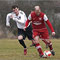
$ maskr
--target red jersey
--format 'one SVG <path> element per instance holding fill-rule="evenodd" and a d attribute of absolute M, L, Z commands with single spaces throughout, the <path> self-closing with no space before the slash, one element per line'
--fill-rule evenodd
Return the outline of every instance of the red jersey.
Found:
<path fill-rule="evenodd" d="M 32 25 L 33 29 L 41 29 L 46 28 L 44 20 L 44 13 L 40 12 L 40 15 L 38 16 L 34 13 L 36 12 L 32 12 L 31 15 L 31 19 L 32 17 L 31 22 L 32 20 Z"/>
<path fill-rule="evenodd" d="M 38 29 L 42 31 L 46 31 L 44 30 L 47 29 L 45 25 L 45 21 L 47 23 L 53 33 L 54 31 L 54 30 L 52 26 L 47 17 L 46 14 L 45 14 L 42 12 L 41 11 L 39 16 L 38 17 L 34 11 L 29 15 L 27 22 L 26 20 L 26 22 L 25 26 L 27 27 L 28 24 L 31 20 L 32 22 L 32 28 L 34 29 Z"/>

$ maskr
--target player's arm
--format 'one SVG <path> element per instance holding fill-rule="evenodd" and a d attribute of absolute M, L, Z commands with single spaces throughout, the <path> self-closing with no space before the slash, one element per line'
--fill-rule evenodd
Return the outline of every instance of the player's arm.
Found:
<path fill-rule="evenodd" d="M 22 12 L 24 15 L 24 24 L 27 20 L 27 17 L 25 13 L 25 12 L 22 11 Z"/>
<path fill-rule="evenodd" d="M 47 24 L 51 30 L 52 31 L 52 35 L 55 35 L 55 32 L 52 25 L 46 15 L 44 15 L 44 19 Z"/>
<path fill-rule="evenodd" d="M 21 19 L 13 18 L 12 19 L 17 22 L 20 23 L 24 24 L 24 20 L 22 19 L 23 17 Z"/>
<path fill-rule="evenodd" d="M 28 17 L 28 18 L 25 24 L 24 30 L 27 28 L 32 18 L 31 17 L 31 13 Z"/>
<path fill-rule="evenodd" d="M 8 15 L 7 13 L 6 20 L 6 26 L 9 27 L 10 27 L 10 14 L 11 16 L 10 12 Z"/>
<path fill-rule="evenodd" d="M 20 19 L 16 18 L 12 16 L 11 17 L 13 20 L 19 23 L 25 24 L 24 23 L 26 22 L 27 18 L 25 13 L 23 11 L 23 14 Z"/>
<path fill-rule="evenodd" d="M 31 17 L 31 13 L 28 17 L 27 22 L 26 20 L 25 27 L 27 28 L 32 18 Z"/>

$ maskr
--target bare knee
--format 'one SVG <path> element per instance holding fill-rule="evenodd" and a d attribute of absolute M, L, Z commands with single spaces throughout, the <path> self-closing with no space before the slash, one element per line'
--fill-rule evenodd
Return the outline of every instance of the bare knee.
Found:
<path fill-rule="evenodd" d="M 37 36 L 35 37 L 33 42 L 36 44 L 39 43 L 39 36 Z"/>
<path fill-rule="evenodd" d="M 23 36 L 21 34 L 19 37 L 18 35 L 18 40 L 22 40 L 23 38 Z"/>

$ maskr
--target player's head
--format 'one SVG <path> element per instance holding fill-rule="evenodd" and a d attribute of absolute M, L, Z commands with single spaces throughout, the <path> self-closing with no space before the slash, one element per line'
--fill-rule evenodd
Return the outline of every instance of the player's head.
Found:
<path fill-rule="evenodd" d="M 20 13 L 19 12 L 19 7 L 17 5 L 13 5 L 12 8 L 13 12 L 16 14 Z"/>
<path fill-rule="evenodd" d="M 36 6 L 34 7 L 36 15 L 39 16 L 41 11 L 39 6 Z"/>

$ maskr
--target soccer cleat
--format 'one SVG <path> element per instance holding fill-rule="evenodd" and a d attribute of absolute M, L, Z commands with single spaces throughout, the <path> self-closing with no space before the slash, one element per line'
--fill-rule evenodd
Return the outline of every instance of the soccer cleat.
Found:
<path fill-rule="evenodd" d="M 27 49 L 24 49 L 24 55 L 28 54 L 27 53 Z"/>
<path fill-rule="evenodd" d="M 51 53 L 54 57 L 55 53 L 54 50 L 51 50 Z"/>
<path fill-rule="evenodd" d="M 45 55 L 40 55 L 41 58 L 47 58 L 47 56 Z"/>
<path fill-rule="evenodd" d="M 30 45 L 30 47 L 35 46 L 35 44 L 31 44 L 33 45 Z"/>

